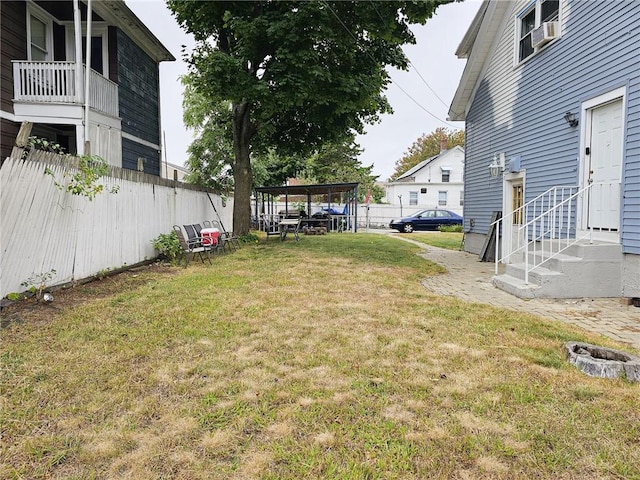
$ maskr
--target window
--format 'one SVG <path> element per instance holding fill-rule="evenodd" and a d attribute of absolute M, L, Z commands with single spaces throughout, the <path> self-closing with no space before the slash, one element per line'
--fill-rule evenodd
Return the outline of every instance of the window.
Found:
<path fill-rule="evenodd" d="M 446 206 L 447 204 L 447 191 L 439 191 L 438 200 L 438 205 L 442 206 Z"/>
<path fill-rule="evenodd" d="M 436 217 L 439 218 L 450 218 L 451 216 L 449 212 L 440 210 L 437 210 L 436 213 Z"/>
<path fill-rule="evenodd" d="M 416 191 L 411 191 L 413 192 L 409 192 L 409 205 L 418 205 L 418 192 Z"/>
<path fill-rule="evenodd" d="M 450 167 L 441 167 L 442 179 L 441 178 L 442 183 L 449 183 L 450 181 L 450 171 L 451 171 Z"/>
<path fill-rule="evenodd" d="M 512 209 L 514 212 L 518 210 L 513 216 L 513 225 L 522 225 L 523 221 L 523 211 L 518 209 L 523 205 L 523 184 L 515 184 L 512 188 Z"/>
<path fill-rule="evenodd" d="M 544 23 L 558 20 L 559 16 L 559 0 L 536 0 L 536 2 L 527 9 L 522 12 L 517 18 L 518 58 L 518 62 L 521 62 L 533 55 L 538 50 L 533 46 L 532 39 L 532 35 L 533 31 Z"/>
<path fill-rule="evenodd" d="M 463 206 L 464 204 L 464 191 L 460 191 L 460 206 Z"/>
<path fill-rule="evenodd" d="M 90 48 L 91 50 L 91 68 L 98 73 L 103 74 L 103 68 L 104 64 L 103 57 L 103 40 L 102 36 L 96 36 L 92 35 Z M 82 41 L 83 63 L 87 64 L 86 63 L 86 36 L 82 36 Z"/>
<path fill-rule="evenodd" d="M 421 189 L 420 193 L 422 194 L 426 194 L 427 192 L 427 188 L 421 188 Z"/>
<path fill-rule="evenodd" d="M 46 61 L 51 59 L 52 27 L 51 21 L 37 6 L 29 4 L 28 40 L 29 38 L 28 60 L 33 61 Z"/>

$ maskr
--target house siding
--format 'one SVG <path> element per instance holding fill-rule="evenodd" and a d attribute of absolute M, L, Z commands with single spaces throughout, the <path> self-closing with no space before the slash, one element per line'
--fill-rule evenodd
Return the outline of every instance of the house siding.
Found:
<path fill-rule="evenodd" d="M 0 25 L 0 54 L 1 60 L 0 65 L 0 109 L 10 115 L 14 114 L 13 103 L 13 68 L 11 59 L 27 59 L 26 16 L 26 3 L 22 1 L 2 1 L 0 6 L 2 18 Z M 4 118 L 0 122 L 0 165 L 10 154 L 20 126 Z"/>
<path fill-rule="evenodd" d="M 124 138 L 122 140 L 122 167 L 127 169 L 136 170 L 138 169 L 138 158 L 144 159 L 144 172 L 153 175 L 160 176 L 160 152 L 156 149 L 146 146 L 134 141 Z"/>
<path fill-rule="evenodd" d="M 160 145 L 159 112 L 159 69 L 157 63 L 151 58 L 124 33 L 117 29 L 117 56 L 118 60 L 117 73 L 119 88 L 119 109 L 122 120 L 122 131 L 154 144 Z"/>
<path fill-rule="evenodd" d="M 515 30 L 515 17 L 529 2 L 518 2 L 505 17 L 502 30 L 467 115 L 465 190 L 465 229 L 469 232 L 471 219 L 475 219 L 473 233 L 488 233 L 491 211 L 502 210 L 502 179 L 491 179 L 487 168 L 495 152 L 505 152 L 507 160 L 515 155 L 521 155 L 521 168 L 526 170 L 525 202 L 556 185 L 574 185 L 579 183 L 580 127 L 572 128 L 562 119 L 565 111 L 579 112 L 583 101 L 622 86 L 627 86 L 627 118 L 623 167 L 623 202 L 621 232 L 623 250 L 627 253 L 640 253 L 640 96 L 640 72 L 637 54 L 637 43 L 640 36 L 640 3 L 630 0 L 610 2 L 582 2 L 574 0 L 562 0 L 561 5 L 562 36 L 519 66 L 514 66 Z M 593 28 L 594 18 L 598 18 L 598 28 Z"/>
<path fill-rule="evenodd" d="M 26 16 L 26 3 L 22 1 L 2 1 L 0 8 L 1 8 L 2 21 L 0 27 L 0 55 L 1 59 L 0 76 L 0 87 L 1 97 L 0 108 L 5 112 L 13 114 L 13 67 L 11 61 L 15 59 L 27 59 Z"/>

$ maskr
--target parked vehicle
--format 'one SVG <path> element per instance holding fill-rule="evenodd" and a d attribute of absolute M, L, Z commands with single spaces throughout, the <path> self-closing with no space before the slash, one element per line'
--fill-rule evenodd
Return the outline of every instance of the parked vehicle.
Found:
<path fill-rule="evenodd" d="M 440 225 L 462 225 L 463 221 L 463 217 L 449 210 L 433 209 L 419 211 L 410 216 L 392 220 L 389 225 L 390 228 L 406 233 L 410 233 L 416 230 L 437 230 Z"/>

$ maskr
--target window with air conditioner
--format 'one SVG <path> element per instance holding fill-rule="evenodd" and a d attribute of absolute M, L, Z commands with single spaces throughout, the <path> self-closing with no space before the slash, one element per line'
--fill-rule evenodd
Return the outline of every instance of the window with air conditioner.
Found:
<path fill-rule="evenodd" d="M 447 191 L 439 191 L 438 201 L 438 205 L 441 206 L 446 206 L 447 204 Z"/>
<path fill-rule="evenodd" d="M 559 36 L 559 22 L 560 0 L 537 0 L 527 8 L 518 14 L 516 18 L 517 52 L 517 61 L 519 63 L 533 56 L 543 47 L 548 43 Z"/>

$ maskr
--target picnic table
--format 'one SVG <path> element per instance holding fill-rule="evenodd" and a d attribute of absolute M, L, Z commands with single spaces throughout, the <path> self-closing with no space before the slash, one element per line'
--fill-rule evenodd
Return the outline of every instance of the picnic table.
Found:
<path fill-rule="evenodd" d="M 291 231 L 294 233 L 295 239 L 297 241 L 299 241 L 299 236 L 300 218 L 292 218 L 288 219 L 287 218 L 280 220 L 279 224 L 280 241 L 284 241 L 286 237 L 288 232 Z"/>

